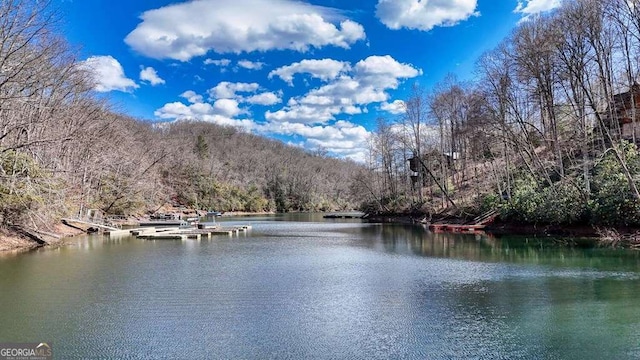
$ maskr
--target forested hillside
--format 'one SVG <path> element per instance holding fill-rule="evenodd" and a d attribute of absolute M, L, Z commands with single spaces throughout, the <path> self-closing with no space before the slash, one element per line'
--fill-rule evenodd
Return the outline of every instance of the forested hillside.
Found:
<path fill-rule="evenodd" d="M 532 17 L 524 21 L 497 47 L 478 59 L 475 81 L 463 82 L 450 75 L 431 91 L 415 88 L 413 95 L 405 103 L 407 112 L 398 119 L 380 119 L 371 144 L 370 167 L 376 171 L 367 182 L 371 185 L 370 207 L 382 211 L 415 209 L 431 213 L 447 208 L 460 214 L 499 209 L 504 219 L 518 222 L 555 224 L 640 225 L 640 194 L 638 190 L 640 159 L 635 143 L 639 140 L 640 88 L 637 84 L 640 70 L 640 9 L 635 1 L 617 0 L 578 0 L 564 2 L 561 8 L 549 15 Z M 413 172 L 408 160 L 417 157 Z"/>
<path fill-rule="evenodd" d="M 92 93 L 93 84 L 86 68 L 80 66 L 66 42 L 55 33 L 56 14 L 42 2 L 9 1 L 0 1 L 0 226 L 21 225 L 30 228 L 45 228 L 62 217 L 76 214 L 88 209 L 99 209 L 105 214 L 145 214 L 167 204 L 222 211 L 282 211 L 347 209 L 355 206 L 351 179 L 353 173 L 362 170 L 358 164 L 327 157 L 232 129 L 201 122 L 151 123 L 114 112 Z"/>

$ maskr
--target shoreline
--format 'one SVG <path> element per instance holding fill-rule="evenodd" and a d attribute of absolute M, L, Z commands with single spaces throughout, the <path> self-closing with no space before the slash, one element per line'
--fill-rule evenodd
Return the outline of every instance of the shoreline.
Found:
<path fill-rule="evenodd" d="M 573 225 L 565 226 L 546 224 L 525 224 L 505 222 L 498 220 L 486 225 L 482 232 L 495 236 L 524 235 L 539 237 L 586 238 L 596 240 L 601 245 L 613 247 L 640 248 L 640 229 L 634 228 L 601 228 L 590 225 Z M 57 246 L 63 245 L 66 238 L 87 234 L 86 231 L 60 223 L 54 226 L 51 233 L 32 231 L 20 233 L 11 229 L 0 229 L 0 254 L 21 253 L 44 247 Z M 370 222 L 405 224 L 420 224 L 425 225 L 436 224 L 464 224 L 467 219 L 458 216 L 446 215 L 434 216 L 418 212 L 412 213 L 393 213 L 365 214 L 363 220 Z M 228 212 L 222 214 L 221 217 L 235 217 L 278 214 L 274 212 Z"/>
<path fill-rule="evenodd" d="M 15 229 L 10 229 L 4 228 L 0 229 L 0 255 L 26 252 L 45 247 L 53 247 L 63 245 L 66 239 L 87 233 L 83 231 L 60 223 L 53 227 L 52 232 L 48 232 L 29 230 L 25 230 L 19 231 Z"/>
<path fill-rule="evenodd" d="M 622 227 L 607 227 L 583 224 L 569 225 L 537 224 L 530 224 L 507 222 L 498 220 L 486 224 L 485 228 L 479 231 L 496 236 L 506 236 L 510 235 L 517 236 L 526 235 L 538 237 L 578 238 L 595 240 L 600 246 L 611 247 L 618 247 L 634 249 L 640 249 L 640 228 Z M 448 215 L 432 216 L 422 213 L 381 213 L 379 214 L 368 214 L 363 219 L 372 222 L 407 224 L 437 225 L 442 224 L 464 224 L 468 222 L 466 218 Z"/>

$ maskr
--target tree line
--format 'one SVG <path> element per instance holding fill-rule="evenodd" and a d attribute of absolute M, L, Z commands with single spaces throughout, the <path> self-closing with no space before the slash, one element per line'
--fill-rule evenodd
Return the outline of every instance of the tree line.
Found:
<path fill-rule="evenodd" d="M 640 225 L 640 194 L 638 187 L 640 164 L 636 144 L 640 139 L 640 126 L 637 122 L 640 96 L 640 87 L 637 83 L 640 69 L 640 9 L 636 1 L 616 0 L 577 0 L 564 2 L 558 10 L 522 21 L 497 47 L 483 54 L 477 62 L 475 77 L 470 81 L 461 81 L 451 74 L 429 91 L 416 87 L 405 103 L 404 113 L 396 119 L 380 118 L 370 142 L 368 207 L 380 211 L 416 210 L 432 213 L 447 208 L 461 214 L 475 214 L 492 209 L 500 211 L 504 218 L 522 222 L 555 224 Z"/>
<path fill-rule="evenodd" d="M 298 211 L 350 209 L 356 206 L 351 174 L 362 170 L 361 166 L 352 162 L 330 158 L 320 152 L 313 153 L 231 128 L 197 121 L 182 121 L 171 123 L 154 123 L 137 119 L 114 111 L 91 91 L 94 85 L 91 74 L 77 61 L 73 50 L 56 30 L 57 14 L 46 1 L 7 0 L 0 2 L 0 226 L 19 225 L 35 228 L 46 228 L 61 217 L 82 214 L 88 209 L 97 209 L 105 214 L 138 215 L 151 212 L 166 204 L 222 211 Z"/>

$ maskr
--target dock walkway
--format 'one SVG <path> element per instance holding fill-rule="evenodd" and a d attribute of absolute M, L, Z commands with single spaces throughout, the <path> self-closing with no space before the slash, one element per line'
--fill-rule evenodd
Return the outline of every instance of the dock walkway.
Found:
<path fill-rule="evenodd" d="M 498 211 L 492 210 L 482 214 L 475 218 L 468 224 L 430 224 L 429 229 L 437 233 L 449 232 L 456 233 L 479 233 L 483 232 L 487 225 L 494 221 L 498 215 Z"/>
<path fill-rule="evenodd" d="M 209 239 L 217 235 L 222 235 L 231 236 L 251 230 L 251 225 L 242 225 L 231 227 L 224 227 L 217 225 L 207 227 L 205 226 L 196 227 L 182 228 L 173 227 L 167 228 L 143 227 L 134 229 L 106 231 L 105 234 L 111 237 L 129 236 L 132 235 L 139 239 L 152 240 L 179 240 L 194 239 L 199 240 L 205 238 Z"/>

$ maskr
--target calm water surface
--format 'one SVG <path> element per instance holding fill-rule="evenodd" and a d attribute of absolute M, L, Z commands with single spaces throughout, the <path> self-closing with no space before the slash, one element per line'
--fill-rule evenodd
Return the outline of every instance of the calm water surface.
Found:
<path fill-rule="evenodd" d="M 251 233 L 232 238 L 220 237 L 210 241 L 148 241 L 132 239 L 82 238 L 65 247 L 0 258 L 0 342 L 52 342 L 56 359 L 114 358 L 119 359 L 167 358 L 172 359 L 376 359 L 640 359 L 640 256 L 639 252 L 559 247 L 549 240 L 432 234 L 420 227 L 323 220 L 317 216 L 246 218 L 238 222 L 253 224 Z"/>

